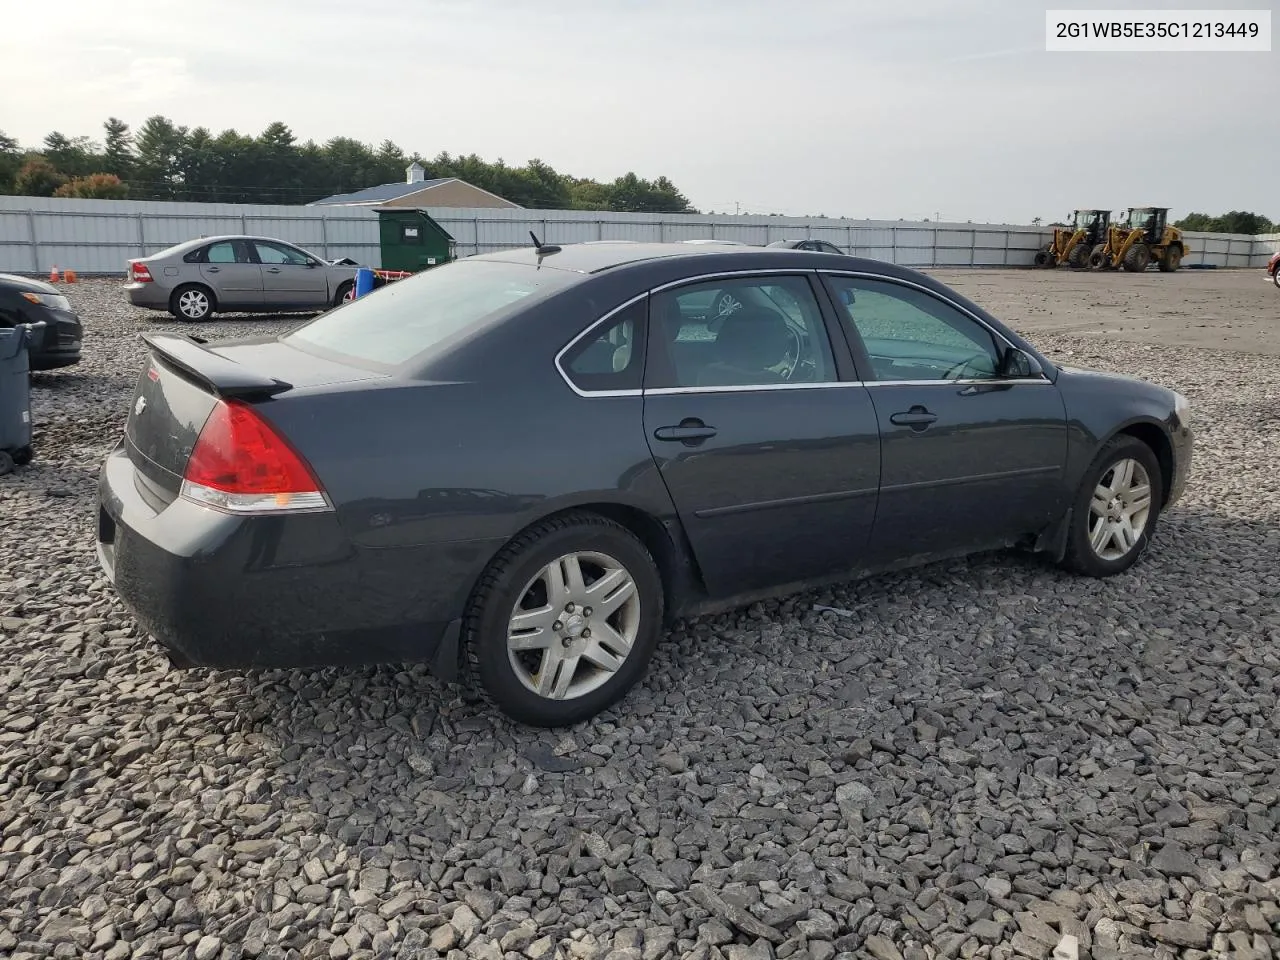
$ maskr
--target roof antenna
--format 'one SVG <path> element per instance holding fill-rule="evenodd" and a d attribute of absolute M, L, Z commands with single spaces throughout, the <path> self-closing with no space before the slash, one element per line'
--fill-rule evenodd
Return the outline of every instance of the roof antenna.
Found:
<path fill-rule="evenodd" d="M 561 246 L 555 245 L 543 244 L 532 230 L 528 231 L 532 239 L 537 252 L 540 257 L 561 251 Z"/>

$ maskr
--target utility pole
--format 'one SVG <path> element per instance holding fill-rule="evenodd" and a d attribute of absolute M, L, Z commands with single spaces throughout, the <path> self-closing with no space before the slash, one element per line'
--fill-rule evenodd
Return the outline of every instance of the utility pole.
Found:
<path fill-rule="evenodd" d="M 735 201 L 735 215 L 738 215 L 740 212 L 740 203 L 737 201 Z"/>

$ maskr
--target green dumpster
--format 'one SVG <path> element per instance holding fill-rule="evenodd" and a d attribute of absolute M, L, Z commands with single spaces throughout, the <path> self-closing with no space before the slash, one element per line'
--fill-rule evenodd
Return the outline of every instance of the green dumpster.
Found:
<path fill-rule="evenodd" d="M 386 271 L 400 271 L 417 272 L 455 259 L 455 242 L 451 235 L 427 214 L 425 210 L 410 208 L 380 208 L 378 212 L 380 223 L 380 248 L 382 269 Z"/>

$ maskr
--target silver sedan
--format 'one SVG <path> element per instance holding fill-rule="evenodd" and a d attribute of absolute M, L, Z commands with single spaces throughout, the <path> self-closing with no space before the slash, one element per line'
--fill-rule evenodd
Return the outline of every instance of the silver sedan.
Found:
<path fill-rule="evenodd" d="M 279 239 L 238 235 L 210 237 L 187 241 L 147 257 L 129 260 L 125 292 L 133 306 L 167 311 L 180 320 L 202 321 L 217 312 L 282 312 L 323 310 L 341 303 L 353 290 L 357 266 L 349 260 L 329 261 Z"/>

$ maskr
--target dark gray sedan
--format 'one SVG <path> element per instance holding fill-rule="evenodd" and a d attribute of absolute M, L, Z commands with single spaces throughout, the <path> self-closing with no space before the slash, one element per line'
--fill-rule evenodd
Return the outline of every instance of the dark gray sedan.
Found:
<path fill-rule="evenodd" d="M 1088 577 L 1120 574 L 1137 560 L 1187 481 L 1192 447 L 1186 400 L 1171 390 L 1130 378 L 1058 366 L 974 303 L 921 273 L 880 262 L 806 251 L 676 244 L 597 243 L 476 255 L 388 286 L 280 336 L 202 344 L 177 335 L 153 335 L 122 439 L 101 470 L 98 550 L 105 569 L 142 623 L 179 666 L 250 667 L 426 660 L 446 678 L 465 669 L 509 716 L 540 726 L 580 722 L 616 702 L 643 674 L 666 622 L 821 583 L 992 548 L 1032 549 Z"/>
<path fill-rule="evenodd" d="M 357 267 L 347 261 L 331 262 L 287 242 L 272 238 L 245 236 L 216 236 L 187 241 L 146 257 L 129 260 L 125 293 L 135 307 L 167 311 L 180 320 L 201 321 L 219 312 L 271 312 L 322 311 L 342 302 L 353 289 Z"/>

